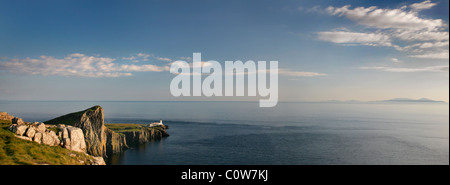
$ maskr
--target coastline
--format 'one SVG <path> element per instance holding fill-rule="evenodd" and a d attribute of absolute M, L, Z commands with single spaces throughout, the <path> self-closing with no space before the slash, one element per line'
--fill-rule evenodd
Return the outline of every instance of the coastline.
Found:
<path fill-rule="evenodd" d="M 76 157 L 80 155 L 86 155 L 88 159 L 87 161 L 78 160 L 77 163 L 51 163 L 54 164 L 84 164 L 105 165 L 105 161 L 108 157 L 121 152 L 133 146 L 146 143 L 152 140 L 159 139 L 169 136 L 166 130 L 168 127 L 162 124 L 155 127 L 148 127 L 138 124 L 125 124 L 105 124 L 102 106 L 95 106 L 85 110 L 67 114 L 42 123 L 38 122 L 25 122 L 20 118 L 12 116 L 5 112 L 0 113 L 0 118 L 2 126 L 2 146 L 6 143 L 11 143 L 11 139 L 20 143 L 31 144 L 35 147 L 40 148 L 40 146 L 47 147 L 55 147 L 62 151 L 69 150 L 74 152 L 69 153 L 70 157 Z M 6 154 L 0 153 L 6 156 L 12 152 L 6 150 Z M 45 163 L 31 163 L 26 164 L 47 164 Z M 11 161 L 22 161 L 20 158 Z M 23 140 L 18 142 L 16 139 Z M 45 156 L 53 156 L 48 154 Z M 7 163 L 2 160 L 2 163 Z M 76 152 L 80 154 L 73 154 Z M 9 163 L 14 164 L 14 162 Z"/>

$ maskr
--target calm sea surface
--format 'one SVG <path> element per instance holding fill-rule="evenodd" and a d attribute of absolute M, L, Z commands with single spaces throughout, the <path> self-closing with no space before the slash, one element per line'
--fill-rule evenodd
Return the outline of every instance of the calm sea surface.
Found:
<path fill-rule="evenodd" d="M 105 111 L 105 122 L 110 123 L 147 123 L 161 119 L 169 126 L 169 137 L 130 149 L 119 155 L 114 156 L 109 160 L 110 164 L 268 164 L 437 164 L 449 164 L 449 104 L 422 103 L 418 104 L 410 103 L 397 104 L 389 103 L 366 104 L 360 103 L 279 103 L 275 108 L 259 108 L 258 103 L 248 102 L 132 102 L 32 101 L 0 101 L 0 111 L 5 111 L 26 121 L 45 121 L 72 112 L 83 110 L 95 105 L 101 105 Z"/>

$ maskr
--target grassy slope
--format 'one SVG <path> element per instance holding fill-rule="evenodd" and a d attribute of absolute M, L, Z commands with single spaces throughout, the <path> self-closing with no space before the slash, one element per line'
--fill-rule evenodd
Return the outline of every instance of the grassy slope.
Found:
<path fill-rule="evenodd" d="M 79 122 L 81 117 L 85 112 L 94 111 L 96 111 L 94 110 L 100 106 L 95 106 L 88 109 L 81 111 L 67 114 L 44 122 L 46 124 L 58 124 L 73 125 L 78 122 Z"/>
<path fill-rule="evenodd" d="M 78 112 L 72 113 L 62 116 L 55 118 L 51 120 L 43 122 L 46 124 L 58 124 L 73 125 L 80 120 L 80 118 L 85 111 L 80 111 Z"/>
<path fill-rule="evenodd" d="M 139 131 L 144 128 L 145 129 L 146 129 L 153 130 L 151 129 L 159 130 L 163 130 L 163 128 L 159 126 L 150 128 L 145 126 L 144 124 L 137 124 L 119 123 L 106 123 L 105 126 L 110 129 L 117 133 L 121 133 L 135 131 Z"/>
<path fill-rule="evenodd" d="M 11 123 L 10 121 L 6 121 L 0 120 L 0 165 L 33 165 L 38 164 L 61 165 L 76 165 L 83 164 L 79 161 L 84 161 L 84 164 L 89 164 L 89 159 L 93 158 L 84 154 L 66 149 L 59 146 L 53 146 L 41 145 L 35 142 L 23 140 L 15 137 L 13 133 L 6 129 Z"/>

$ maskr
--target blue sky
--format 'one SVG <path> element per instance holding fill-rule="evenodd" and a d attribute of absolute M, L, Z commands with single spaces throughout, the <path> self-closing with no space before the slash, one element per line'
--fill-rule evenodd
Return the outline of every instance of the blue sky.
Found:
<path fill-rule="evenodd" d="M 365 101 L 398 98 L 429 98 L 448 102 L 449 84 L 448 42 L 449 1 L 426 0 L 404 1 L 274 1 L 263 0 L 259 1 L 196 1 L 64 1 L 10 1 L 0 0 L 0 100 L 220 100 L 254 100 L 254 97 L 189 97 L 175 98 L 170 95 L 169 85 L 174 75 L 167 72 L 170 63 L 180 59 L 189 60 L 193 52 L 202 52 L 202 60 L 215 60 L 221 62 L 228 60 L 277 60 L 281 70 L 279 80 L 279 101 L 361 100 Z"/>

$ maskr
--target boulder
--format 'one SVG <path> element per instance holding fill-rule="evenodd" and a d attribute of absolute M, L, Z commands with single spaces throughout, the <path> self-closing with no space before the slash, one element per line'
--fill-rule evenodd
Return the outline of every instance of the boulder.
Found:
<path fill-rule="evenodd" d="M 12 124 L 16 124 L 20 125 L 24 124 L 24 122 L 21 118 L 15 117 L 12 119 Z"/>
<path fill-rule="evenodd" d="M 36 132 L 35 128 L 32 126 L 28 127 L 28 128 L 25 134 L 25 135 L 30 138 L 33 138 Z"/>
<path fill-rule="evenodd" d="M 64 148 L 71 149 L 71 143 L 70 138 L 63 138 L 61 143 Z"/>
<path fill-rule="evenodd" d="M 32 139 L 28 137 L 24 136 L 21 136 L 15 135 L 15 137 L 26 140 L 31 141 L 32 141 Z"/>
<path fill-rule="evenodd" d="M 8 130 L 9 130 L 14 133 L 17 131 L 17 126 L 19 125 L 15 124 L 11 124 L 8 128 Z"/>
<path fill-rule="evenodd" d="M 61 136 L 59 136 L 63 139 L 66 138 L 70 138 L 69 133 L 67 128 L 62 128 L 60 132 Z"/>
<path fill-rule="evenodd" d="M 51 135 L 45 132 L 42 132 L 42 144 L 49 145 L 53 145 L 54 141 L 52 137 L 50 136 Z"/>
<path fill-rule="evenodd" d="M 37 127 L 37 131 L 41 132 L 45 132 L 46 130 L 45 124 L 43 123 L 39 123 L 35 126 Z"/>
<path fill-rule="evenodd" d="M 74 127 L 69 127 L 65 129 L 69 133 L 70 139 L 70 147 L 65 147 L 72 150 L 80 152 L 86 152 L 86 144 L 83 132 L 80 128 Z M 66 140 L 65 143 L 67 142 Z"/>
<path fill-rule="evenodd" d="M 6 112 L 0 112 L 0 120 L 8 120 L 10 121 L 15 117 L 10 115 Z"/>
<path fill-rule="evenodd" d="M 54 131 L 49 130 L 45 132 L 47 133 L 46 134 L 52 139 L 52 142 L 48 145 L 52 146 L 55 146 L 60 144 L 60 141 L 58 137 Z"/>
<path fill-rule="evenodd" d="M 93 159 L 93 165 L 106 165 L 106 164 L 103 158 L 101 157 L 93 157 L 94 161 Z"/>
<path fill-rule="evenodd" d="M 38 132 L 36 133 L 35 134 L 33 140 L 34 141 L 40 144 L 42 143 L 43 132 L 42 134 L 42 132 Z"/>
<path fill-rule="evenodd" d="M 22 136 L 26 131 L 28 127 L 29 126 L 23 125 L 17 125 L 14 130 L 12 130 L 14 133 L 20 136 Z"/>

